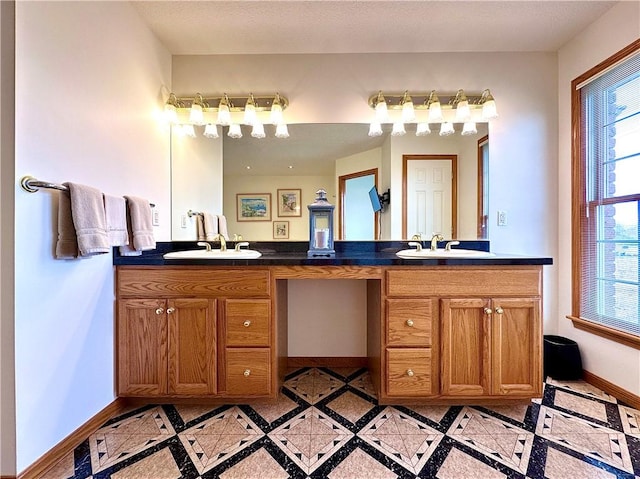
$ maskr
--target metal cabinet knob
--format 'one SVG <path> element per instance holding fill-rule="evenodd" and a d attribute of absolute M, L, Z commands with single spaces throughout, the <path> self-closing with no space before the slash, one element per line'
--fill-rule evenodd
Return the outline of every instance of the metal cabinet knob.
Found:
<path fill-rule="evenodd" d="M 486 308 L 485 306 L 484 311 L 484 313 L 488 315 L 491 315 L 493 312 L 491 308 Z"/>
<path fill-rule="evenodd" d="M 413 370 L 409 369 L 406 371 L 406 375 L 413 378 L 414 374 Z"/>
<path fill-rule="evenodd" d="M 495 308 L 495 312 L 498 314 L 503 314 L 504 312 L 504 310 L 500 307 L 499 306 Z"/>
<path fill-rule="evenodd" d="M 245 327 L 249 327 L 251 325 L 251 321 L 250 320 L 246 320 L 243 322 L 243 326 Z"/>
<path fill-rule="evenodd" d="M 170 314 L 174 313 L 175 312 L 175 308 L 174 307 L 170 307 L 167 309 L 167 313 Z"/>
<path fill-rule="evenodd" d="M 409 327 L 413 327 L 414 325 L 414 321 L 410 319 L 406 320 L 406 325 Z"/>
<path fill-rule="evenodd" d="M 244 369 L 243 375 L 246 377 L 250 376 L 251 372 L 250 369 L 246 369 L 245 371 Z"/>
<path fill-rule="evenodd" d="M 160 315 L 164 313 L 164 309 L 162 308 L 158 308 L 155 310 L 155 314 L 158 315 Z"/>

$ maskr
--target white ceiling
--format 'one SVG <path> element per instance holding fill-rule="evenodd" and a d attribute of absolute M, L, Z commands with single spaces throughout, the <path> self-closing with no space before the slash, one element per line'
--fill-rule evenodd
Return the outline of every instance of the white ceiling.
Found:
<path fill-rule="evenodd" d="M 555 51 L 614 5 L 618 1 L 493 1 L 375 0 L 341 1 L 319 0 L 263 0 L 257 1 L 236 0 L 232 1 L 132 1 L 144 20 L 173 55 L 208 54 L 333 53 L 369 53 L 495 51 Z"/>

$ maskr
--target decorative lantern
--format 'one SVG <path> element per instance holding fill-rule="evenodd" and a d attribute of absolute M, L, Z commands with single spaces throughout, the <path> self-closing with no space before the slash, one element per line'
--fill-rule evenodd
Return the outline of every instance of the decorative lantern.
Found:
<path fill-rule="evenodd" d="M 333 237 L 333 214 L 334 206 L 329 203 L 326 198 L 326 192 L 323 188 L 316 192 L 316 198 L 314 203 L 308 205 L 310 230 L 310 247 L 308 253 L 308 257 L 323 256 L 335 256 Z"/>

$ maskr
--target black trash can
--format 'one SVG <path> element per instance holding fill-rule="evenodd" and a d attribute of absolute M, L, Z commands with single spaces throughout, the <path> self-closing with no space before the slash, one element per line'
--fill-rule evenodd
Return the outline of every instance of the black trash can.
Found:
<path fill-rule="evenodd" d="M 545 379 L 549 376 L 554 379 L 563 380 L 575 380 L 582 379 L 582 362 L 578 344 L 574 341 L 564 337 L 552 335 L 545 335 L 543 345 L 544 363 L 544 375 Z"/>

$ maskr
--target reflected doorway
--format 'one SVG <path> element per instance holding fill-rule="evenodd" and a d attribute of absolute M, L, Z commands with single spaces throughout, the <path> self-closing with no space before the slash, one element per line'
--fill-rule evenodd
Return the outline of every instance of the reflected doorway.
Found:
<path fill-rule="evenodd" d="M 339 177 L 338 239 L 354 241 L 361 240 L 371 240 L 378 239 L 379 231 L 378 221 L 379 213 L 374 213 L 369 196 L 369 190 L 378 183 L 378 168 L 353 173 Z"/>
<path fill-rule="evenodd" d="M 438 233 L 447 238 L 457 238 L 457 155 L 403 155 L 403 205 L 402 228 L 403 238 L 408 238 L 415 234 L 420 234 L 424 240 L 430 239 L 433 234 Z"/>

